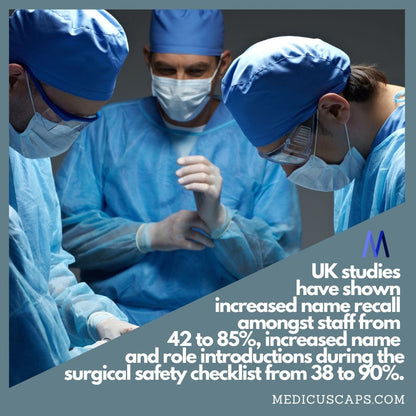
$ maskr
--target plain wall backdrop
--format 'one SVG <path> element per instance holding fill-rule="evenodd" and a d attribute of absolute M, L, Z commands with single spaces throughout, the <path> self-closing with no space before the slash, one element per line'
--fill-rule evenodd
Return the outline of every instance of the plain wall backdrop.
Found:
<path fill-rule="evenodd" d="M 235 58 L 254 43 L 274 36 L 293 35 L 320 38 L 345 51 L 350 57 L 352 64 L 374 64 L 386 74 L 390 83 L 404 86 L 404 10 L 223 10 L 225 26 L 225 49 L 230 49 Z M 151 11 L 147 10 L 108 10 L 125 28 L 130 47 L 130 52 L 120 73 L 115 92 L 111 101 L 120 101 L 143 97 L 151 94 L 149 71 L 144 62 L 142 51 L 144 45 L 148 43 Z M 314 192 L 299 187 L 302 217 L 303 237 L 303 249 L 333 234 L 333 193 Z M 64 155 L 53 159 L 54 170 L 58 169 Z"/>

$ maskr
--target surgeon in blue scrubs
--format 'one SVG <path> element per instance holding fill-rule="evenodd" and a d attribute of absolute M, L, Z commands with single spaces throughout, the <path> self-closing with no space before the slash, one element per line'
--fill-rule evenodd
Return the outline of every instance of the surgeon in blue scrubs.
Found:
<path fill-rule="evenodd" d="M 117 76 L 128 52 L 127 40 L 121 25 L 105 10 L 39 10 L 15 10 L 9 19 L 9 141 L 9 246 L 10 380 L 11 385 L 18 383 L 91 348 L 100 344 L 102 339 L 112 339 L 136 327 L 128 323 L 126 317 L 110 299 L 97 295 L 84 283 L 79 283 L 67 266 L 73 262 L 73 257 L 62 249 L 61 216 L 49 158 L 65 151 L 75 140 L 82 129 L 99 118 L 97 112 L 111 97 Z"/>
<path fill-rule="evenodd" d="M 60 168 L 56 180 L 63 215 L 64 247 L 74 255 L 82 277 L 97 292 L 112 298 L 133 323 L 144 324 L 296 252 L 300 246 L 300 217 L 296 187 L 287 180 L 280 166 L 261 160 L 221 101 L 214 92 L 231 61 L 231 53 L 223 48 L 224 28 L 222 14 L 219 10 L 157 10 L 152 13 L 149 46 L 144 46 L 144 56 L 152 83 L 153 96 L 110 105 L 103 109 L 101 118 L 82 133 Z"/>
<path fill-rule="evenodd" d="M 291 36 L 282 36 L 259 42 L 248 49 L 232 63 L 222 82 L 224 102 L 262 158 L 280 164 L 291 181 L 306 188 L 319 191 L 334 191 L 334 232 L 339 232 L 405 202 L 405 94 L 404 87 L 388 83 L 384 74 L 373 66 L 351 65 L 349 57 L 341 50 L 319 39 Z"/>

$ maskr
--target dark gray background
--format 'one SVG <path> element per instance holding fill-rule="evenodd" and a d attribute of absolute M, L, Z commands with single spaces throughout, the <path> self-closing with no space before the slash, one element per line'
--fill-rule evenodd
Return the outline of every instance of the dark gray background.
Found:
<path fill-rule="evenodd" d="M 350 56 L 352 63 L 375 63 L 387 76 L 390 83 L 404 85 L 404 10 L 224 10 L 225 32 L 225 49 L 230 49 L 235 58 L 253 43 L 271 37 L 285 35 L 294 35 L 320 38 L 342 49 Z M 109 10 L 123 26 L 128 36 L 130 52 L 120 74 L 112 101 L 121 101 L 151 95 L 149 71 L 144 62 L 142 52 L 143 46 L 148 43 L 150 16 L 150 10 Z M 302 215 L 303 237 L 303 249 L 333 234 L 333 193 L 322 193 L 299 188 Z M 58 168 L 63 156 L 53 160 L 54 169 Z"/>

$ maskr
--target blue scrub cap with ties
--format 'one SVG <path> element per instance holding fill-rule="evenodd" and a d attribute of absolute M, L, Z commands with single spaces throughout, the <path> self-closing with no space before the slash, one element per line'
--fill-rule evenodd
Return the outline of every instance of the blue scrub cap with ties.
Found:
<path fill-rule="evenodd" d="M 104 10 L 69 10 L 23 9 L 14 11 L 9 18 L 9 62 L 28 66 L 38 80 L 58 89 L 73 95 L 92 100 L 104 101 L 110 99 L 113 93 L 118 73 L 128 53 L 128 45 L 126 35 L 123 29 L 114 17 Z"/>
<path fill-rule="evenodd" d="M 224 26 L 222 12 L 218 10 L 181 9 L 174 10 L 154 10 L 152 14 L 150 30 L 150 51 L 157 53 L 192 54 L 196 55 L 219 56 L 223 53 L 224 31 Z"/>
<path fill-rule="evenodd" d="M 294 36 L 283 36 L 262 41 L 250 47 L 232 63 L 222 81 L 222 89 L 224 102 L 247 137 L 254 146 L 264 146 L 280 138 L 311 117 L 317 109 L 320 98 L 327 93 L 340 93 L 345 89 L 350 73 L 350 61 L 348 56 L 341 50 L 321 40 Z"/>

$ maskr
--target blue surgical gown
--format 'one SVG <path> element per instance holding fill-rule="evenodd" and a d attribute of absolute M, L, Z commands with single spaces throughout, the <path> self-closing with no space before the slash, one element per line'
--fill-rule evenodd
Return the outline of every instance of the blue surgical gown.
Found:
<path fill-rule="evenodd" d="M 336 233 L 340 232 L 398 205 L 405 201 L 405 104 L 396 108 L 383 125 L 375 138 L 363 169 L 359 176 L 345 188 L 334 192 L 334 229 Z"/>
<path fill-rule="evenodd" d="M 70 352 L 70 341 L 61 318 L 55 301 L 49 293 L 47 283 L 38 268 L 32 253 L 31 246 L 25 233 L 19 217 L 15 210 L 9 206 L 9 341 L 9 373 L 10 387 L 53 367 L 85 351 L 83 347 L 75 347 Z"/>
<path fill-rule="evenodd" d="M 74 259 L 70 254 L 62 249 L 62 228 L 59 204 L 55 189 L 50 159 L 28 159 L 9 147 L 9 203 L 18 214 L 21 221 L 23 230 L 31 247 L 32 254 L 36 264 L 36 274 L 43 279 L 43 285 L 47 285 L 49 292 L 56 302 L 64 325 L 68 333 L 72 346 L 83 346 L 96 341 L 95 328 L 89 328 L 88 319 L 93 312 L 104 311 L 111 313 L 119 319 L 128 320 L 111 300 L 96 294 L 84 283 L 78 283 L 73 273 L 68 269 L 68 265 L 73 263 Z M 27 266 L 26 271 L 30 274 L 30 266 Z"/>
<path fill-rule="evenodd" d="M 154 96 L 140 100 L 111 104 L 102 110 L 102 118 L 89 126 L 70 151 L 57 174 L 56 181 L 63 214 L 64 247 L 75 256 L 77 266 L 82 269 L 82 276 L 97 292 L 111 297 L 135 324 L 143 324 L 290 255 L 300 248 L 300 220 L 297 190 L 286 178 L 280 167 L 261 159 L 245 137 L 225 106 L 221 102 L 202 133 L 192 133 L 168 129 L 161 118 Z M 174 144 L 190 134 L 197 134 L 197 139 L 190 154 L 204 156 L 220 168 L 223 179 L 221 201 L 229 210 L 232 219 L 230 227 L 215 243 L 215 247 L 197 251 L 178 250 L 169 252 L 155 251 L 143 254 L 138 251 L 135 242 L 136 232 L 141 223 L 158 222 L 180 210 L 196 210 L 193 194 L 178 184 L 175 172 L 179 167 Z"/>

